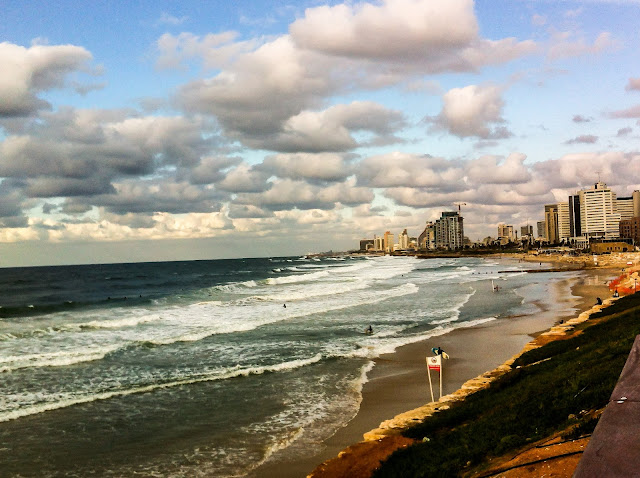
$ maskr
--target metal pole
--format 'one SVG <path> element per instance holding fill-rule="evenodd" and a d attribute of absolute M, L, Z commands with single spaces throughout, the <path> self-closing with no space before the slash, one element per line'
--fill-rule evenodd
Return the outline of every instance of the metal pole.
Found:
<path fill-rule="evenodd" d="M 443 361 L 441 360 L 440 368 L 439 372 L 440 378 L 440 395 L 439 399 L 443 398 L 442 397 L 442 392 L 443 374 Z"/>
<path fill-rule="evenodd" d="M 430 390 L 432 401 L 432 402 L 436 402 L 435 401 L 433 393 L 432 382 L 431 378 L 429 365 L 428 360 L 429 359 L 428 356 L 426 360 L 427 362 L 428 375 Z"/>

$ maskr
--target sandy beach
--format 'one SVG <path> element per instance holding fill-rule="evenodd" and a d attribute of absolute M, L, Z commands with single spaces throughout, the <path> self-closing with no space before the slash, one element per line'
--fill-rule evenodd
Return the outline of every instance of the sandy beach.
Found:
<path fill-rule="evenodd" d="M 294 463 L 268 463 L 259 468 L 251 475 L 256 477 L 277 476 L 288 478 L 307 476 L 323 462 L 335 457 L 343 450 L 349 446 L 362 441 L 364 434 L 378 427 L 382 422 L 402 413 L 424 405 L 431 401 L 426 370 L 425 357 L 431 354 L 431 347 L 441 346 L 451 357 L 445 364 L 443 379 L 443 396 L 457 390 L 468 380 L 494 369 L 518 353 L 537 335 L 559 322 L 572 318 L 589 309 L 596 303 L 596 297 L 607 298 L 611 296 L 607 283 L 619 274 L 620 268 L 607 267 L 576 272 L 574 276 L 555 283 L 550 298 L 535 304 L 537 309 L 534 313 L 496 320 L 479 326 L 454 330 L 448 334 L 398 348 L 395 353 L 383 355 L 377 359 L 362 392 L 362 401 L 359 412 L 350 422 L 326 441 L 323 451 L 312 456 L 302 457 Z M 437 381 L 434 385 L 434 392 L 438 400 Z"/>

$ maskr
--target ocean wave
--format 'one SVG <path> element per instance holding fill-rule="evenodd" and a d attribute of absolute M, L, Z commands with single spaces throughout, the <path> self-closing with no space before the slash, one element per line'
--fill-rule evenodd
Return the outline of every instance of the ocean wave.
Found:
<path fill-rule="evenodd" d="M 0 411 L 0 422 L 13 420 L 28 416 L 81 404 L 136 394 L 149 393 L 158 390 L 206 382 L 271 373 L 284 372 L 293 370 L 320 362 L 324 358 L 320 353 L 312 357 L 284 362 L 271 365 L 237 368 L 221 371 L 215 371 L 203 376 L 192 377 L 160 383 L 137 386 L 123 389 L 81 394 L 81 393 L 58 394 L 56 401 L 47 401 L 31 405 L 16 408 L 9 410 Z M 19 399 L 10 400 L 10 397 L 6 397 L 6 402 L 13 403 L 19 402 Z"/>
<path fill-rule="evenodd" d="M 323 277 L 327 277 L 330 273 L 326 270 L 316 272 L 289 276 L 285 276 L 276 278 L 269 278 L 265 281 L 267 284 L 274 285 L 290 284 L 298 282 L 307 282 L 315 280 Z"/>
<path fill-rule="evenodd" d="M 63 351 L 35 354 L 28 354 L 0 357 L 0 372 L 8 372 L 19 369 L 38 367 L 58 367 L 71 365 L 103 359 L 108 354 L 118 349 L 121 346 L 115 345 L 92 349 L 83 348 L 83 350 Z"/>

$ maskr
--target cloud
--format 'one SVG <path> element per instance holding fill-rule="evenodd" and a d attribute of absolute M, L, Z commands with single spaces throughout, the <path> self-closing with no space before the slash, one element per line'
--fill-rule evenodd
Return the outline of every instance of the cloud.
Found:
<path fill-rule="evenodd" d="M 462 180 L 464 173 L 459 163 L 427 155 L 420 155 L 397 152 L 375 156 L 365 159 L 358 165 L 357 172 L 358 184 L 377 188 L 386 188 L 404 186 L 422 188 L 430 188 L 439 187 L 454 188 Z"/>
<path fill-rule="evenodd" d="M 633 129 L 629 127 L 625 127 L 618 130 L 616 136 L 619 137 L 623 137 L 627 136 L 634 131 L 633 130 Z"/>
<path fill-rule="evenodd" d="M 389 110 L 378 104 L 371 102 L 354 102 L 347 105 L 337 105 L 320 112 L 304 111 L 290 118 L 284 123 L 280 132 L 275 135 L 257 138 L 248 138 L 244 141 L 250 146 L 257 148 L 286 152 L 293 152 L 297 151 L 312 152 L 333 151 L 337 152 L 350 150 L 360 145 L 353 136 L 353 132 L 363 132 L 370 133 L 374 137 L 369 141 L 379 144 L 386 144 L 403 142 L 393 134 L 405 125 L 402 112 Z"/>
<path fill-rule="evenodd" d="M 477 137 L 485 139 L 496 139 L 507 138 L 513 134 L 504 127 L 499 125 L 505 122 L 502 116 L 504 102 L 501 97 L 502 90 L 496 86 L 483 86 L 471 85 L 466 87 L 449 90 L 443 97 L 443 108 L 438 116 L 427 118 L 427 121 L 433 124 L 435 128 L 445 130 L 459 137 Z"/>
<path fill-rule="evenodd" d="M 640 105 L 636 105 L 625 110 L 619 110 L 611 112 L 608 116 L 611 118 L 619 119 L 622 118 L 640 118 Z"/>
<path fill-rule="evenodd" d="M 581 115 L 574 115 L 572 119 L 573 122 L 576 123 L 585 123 L 593 121 L 591 120 L 593 119 L 589 117 L 585 117 Z"/>
<path fill-rule="evenodd" d="M 527 157 L 521 153 L 512 153 L 505 159 L 495 156 L 485 156 L 468 162 L 465 168 L 467 179 L 476 184 L 495 184 L 512 185 L 524 183 L 531 181 L 532 177 L 528 168 L 524 164 Z"/>
<path fill-rule="evenodd" d="M 579 136 L 574 138 L 566 141 L 565 144 L 593 144 L 597 142 L 598 140 L 598 136 L 592 135 L 581 135 Z"/>
<path fill-rule="evenodd" d="M 606 51 L 612 51 L 620 48 L 621 44 L 608 32 L 601 32 L 590 45 L 585 38 L 576 38 L 573 32 L 564 31 L 566 32 L 555 32 L 552 36 L 550 44 L 547 53 L 547 57 L 553 61 L 585 55 L 594 55 L 602 53 Z"/>
<path fill-rule="evenodd" d="M 351 176 L 353 169 L 344 155 L 333 153 L 294 153 L 290 154 L 282 154 L 267 156 L 260 165 L 255 168 L 281 178 L 285 178 L 296 180 L 340 182 Z"/>
<path fill-rule="evenodd" d="M 303 48 L 320 51 L 330 55 L 358 58 L 394 60 L 398 58 L 422 58 L 438 52 L 455 50 L 468 45 L 477 36 L 478 28 L 471 0 L 453 0 L 440 5 L 430 1 L 410 0 L 386 0 L 379 4 L 360 3 L 355 5 L 343 4 L 306 9 L 304 18 L 298 20 L 290 26 L 290 32 L 294 41 Z"/>
<path fill-rule="evenodd" d="M 232 31 L 200 36 L 185 32 L 175 35 L 164 33 L 156 42 L 156 67 L 161 70 L 168 69 L 184 69 L 187 62 L 194 59 L 201 59 L 205 68 L 212 69 L 226 66 L 241 53 L 249 51 L 255 47 L 255 42 L 236 42 L 239 33 Z"/>
<path fill-rule="evenodd" d="M 292 209 L 307 210 L 312 209 L 329 210 L 335 208 L 338 203 L 353 206 L 373 201 L 373 192 L 368 188 L 356 186 L 355 179 L 340 183 L 335 183 L 327 187 L 315 186 L 303 181 L 296 181 L 288 179 L 281 179 L 273 182 L 270 189 L 262 193 L 250 193 L 238 194 L 235 202 L 239 204 L 250 205 L 273 211 L 280 211 Z"/>
<path fill-rule="evenodd" d="M 547 17 L 543 15 L 535 14 L 534 14 L 531 21 L 532 25 L 537 26 L 544 26 L 547 22 Z"/>
<path fill-rule="evenodd" d="M 235 37 L 198 37 L 191 34 L 165 35 L 158 40 L 159 64 L 175 67 L 187 58 L 202 58 L 204 62 L 222 70 L 210 78 L 194 80 L 179 88 L 174 99 L 176 106 L 188 112 L 215 116 L 226 134 L 246 146 L 284 152 L 303 151 L 342 151 L 357 146 L 350 130 L 358 129 L 339 121 L 337 112 L 330 108 L 319 112 L 329 97 L 348 93 L 361 88 L 376 89 L 414 84 L 427 74 L 450 72 L 475 72 L 487 65 L 501 64 L 535 52 L 538 48 L 532 40 L 520 41 L 513 38 L 490 40 L 479 37 L 472 0 L 454 0 L 438 6 L 428 0 L 387 0 L 380 3 L 344 4 L 307 9 L 304 16 L 290 25 L 290 34 L 253 42 L 235 41 Z M 394 135 L 383 135 L 373 130 L 372 144 L 388 144 L 398 140 Z M 317 140 L 324 128 L 333 133 L 323 147 Z M 504 137 L 510 134 L 505 128 L 496 128 L 490 135 Z M 224 53 L 225 48 L 237 48 L 232 56 Z M 341 107 L 353 111 L 354 104 Z"/>
<path fill-rule="evenodd" d="M 58 88 L 63 88 L 69 86 L 67 82 L 69 76 L 77 72 L 88 71 L 88 62 L 92 59 L 92 55 L 84 48 L 72 45 L 33 45 L 28 48 L 3 41 L 0 45 L 0 69 L 2 73 L 0 77 L 0 118 L 4 117 L 25 116 L 31 115 L 42 109 L 50 109 L 50 104 L 38 95 L 43 92 Z"/>
<path fill-rule="evenodd" d="M 640 78 L 629 78 L 628 84 L 627 84 L 625 89 L 628 91 L 640 91 Z"/>
<path fill-rule="evenodd" d="M 168 25 L 175 26 L 184 24 L 189 18 L 188 16 L 177 17 L 169 14 L 165 12 L 163 12 L 160 17 L 156 22 L 156 26 Z"/>

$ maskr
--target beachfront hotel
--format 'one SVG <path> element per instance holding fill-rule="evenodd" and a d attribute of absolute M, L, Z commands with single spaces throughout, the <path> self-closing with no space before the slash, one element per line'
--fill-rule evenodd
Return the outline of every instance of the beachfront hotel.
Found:
<path fill-rule="evenodd" d="M 621 227 L 628 221 L 640 216 L 640 191 L 635 190 L 631 196 L 618 198 L 615 193 L 602 182 L 598 181 L 593 187 L 577 191 L 574 195 L 570 195 L 567 202 L 545 205 L 544 240 L 551 243 L 570 242 L 586 245 L 593 241 L 609 241 L 619 239 L 634 239 L 628 232 L 629 227 Z"/>

